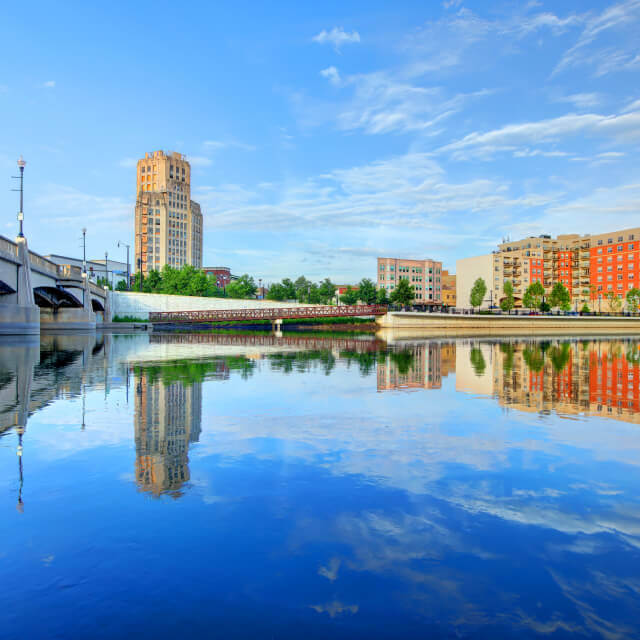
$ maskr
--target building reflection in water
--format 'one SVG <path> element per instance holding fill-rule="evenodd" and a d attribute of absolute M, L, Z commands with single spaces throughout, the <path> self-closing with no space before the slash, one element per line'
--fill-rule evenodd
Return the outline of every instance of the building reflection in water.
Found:
<path fill-rule="evenodd" d="M 188 453 L 189 445 L 198 441 L 201 433 L 202 403 L 202 382 L 187 382 L 180 380 L 167 383 L 155 378 L 150 370 L 141 370 L 136 377 L 135 417 L 134 421 L 136 456 L 136 481 L 141 490 L 149 492 L 157 496 L 167 492 L 175 497 L 182 495 L 180 489 L 190 478 Z"/>
<path fill-rule="evenodd" d="M 552 411 L 568 415 L 579 414 L 611 417 L 640 424 L 640 350 L 638 341 L 602 340 L 578 341 L 554 340 L 549 341 L 511 342 L 492 343 L 468 342 L 458 345 L 456 361 L 456 390 L 491 395 L 504 406 L 526 412 L 548 413 Z"/>
<path fill-rule="evenodd" d="M 377 391 L 382 391 L 402 389 L 437 389 L 442 387 L 442 379 L 455 370 L 455 343 L 423 342 L 425 343 L 410 343 L 387 352 L 384 356 L 378 359 L 377 368 Z"/>

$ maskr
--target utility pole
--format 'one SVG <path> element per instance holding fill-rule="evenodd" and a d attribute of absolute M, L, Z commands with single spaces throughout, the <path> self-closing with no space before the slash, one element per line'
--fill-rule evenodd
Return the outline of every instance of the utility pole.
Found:
<path fill-rule="evenodd" d="M 17 162 L 17 164 L 21 175 L 12 177 L 20 180 L 20 184 L 19 189 L 13 189 L 13 191 L 19 191 L 20 195 L 20 202 L 19 211 L 17 215 L 17 219 L 19 222 L 19 231 L 18 238 L 24 238 L 23 229 L 23 221 L 24 217 L 23 208 L 23 182 L 24 170 L 26 163 L 21 154 Z"/>

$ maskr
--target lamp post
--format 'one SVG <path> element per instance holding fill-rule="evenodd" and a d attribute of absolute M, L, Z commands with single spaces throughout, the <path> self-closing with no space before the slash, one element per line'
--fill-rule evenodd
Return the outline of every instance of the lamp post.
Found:
<path fill-rule="evenodd" d="M 17 163 L 21 175 L 12 177 L 20 180 L 20 185 L 18 190 L 20 194 L 20 202 L 19 211 L 17 215 L 17 219 L 19 223 L 19 231 L 18 238 L 24 238 L 23 229 L 23 221 L 24 217 L 23 210 L 23 183 L 24 169 L 26 162 L 21 155 L 18 160 Z"/>
<path fill-rule="evenodd" d="M 87 231 L 86 227 L 82 228 L 83 251 L 83 264 L 82 271 L 83 269 L 83 274 L 86 278 L 87 273 L 86 266 L 86 231 Z"/>
<path fill-rule="evenodd" d="M 105 252 L 105 286 L 108 285 L 108 252 Z"/>
<path fill-rule="evenodd" d="M 127 257 L 127 290 L 130 290 L 130 276 L 129 259 L 129 255 L 130 245 L 126 243 L 119 241 L 118 240 L 117 246 L 120 247 L 121 245 L 126 247 Z"/>
<path fill-rule="evenodd" d="M 259 294 L 258 299 L 263 299 L 264 297 L 264 293 L 262 289 L 262 278 L 259 278 L 259 285 L 258 292 Z"/>

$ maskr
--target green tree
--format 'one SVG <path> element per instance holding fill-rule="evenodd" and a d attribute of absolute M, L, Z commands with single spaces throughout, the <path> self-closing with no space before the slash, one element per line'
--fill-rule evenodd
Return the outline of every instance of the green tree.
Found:
<path fill-rule="evenodd" d="M 412 303 L 415 295 L 414 289 L 413 289 L 406 278 L 401 278 L 391 293 L 390 299 L 392 303 L 404 306 L 408 305 Z"/>
<path fill-rule="evenodd" d="M 571 297 L 569 291 L 561 282 L 557 282 L 550 293 L 548 301 L 551 307 L 557 307 L 565 311 L 571 310 Z"/>
<path fill-rule="evenodd" d="M 319 291 L 322 303 L 324 304 L 328 304 L 332 302 L 335 295 L 336 288 L 329 278 L 325 278 L 322 282 L 319 287 Z"/>
<path fill-rule="evenodd" d="M 347 286 L 345 291 L 340 297 L 341 303 L 348 305 L 354 305 L 358 303 L 359 297 L 359 293 L 357 289 L 353 289 L 350 285 Z"/>
<path fill-rule="evenodd" d="M 500 302 L 500 307 L 502 311 L 509 312 L 513 309 L 515 305 L 514 292 L 513 286 L 510 280 L 506 280 L 504 283 L 504 296 Z"/>
<path fill-rule="evenodd" d="M 106 277 L 98 277 L 96 280 L 96 285 L 102 288 L 106 286 L 110 291 L 113 287 Z"/>
<path fill-rule="evenodd" d="M 504 354 L 503 365 L 503 369 L 506 374 L 510 374 L 513 369 L 515 361 L 515 349 L 512 343 L 500 343 L 500 351 Z"/>
<path fill-rule="evenodd" d="M 610 311 L 615 313 L 619 312 L 622 306 L 623 302 L 622 298 L 618 296 L 615 292 L 611 291 L 607 291 L 607 298 Z"/>
<path fill-rule="evenodd" d="M 127 291 L 127 282 L 124 280 L 120 280 L 116 285 L 116 291 Z"/>
<path fill-rule="evenodd" d="M 582 307 L 581 309 L 581 313 L 590 313 L 590 309 L 587 303 L 585 302 Z"/>
<path fill-rule="evenodd" d="M 536 373 L 540 372 L 544 367 L 544 361 L 545 349 L 537 345 L 533 345 L 532 347 L 528 347 L 523 350 L 523 359 L 530 370 Z"/>
<path fill-rule="evenodd" d="M 270 300 L 278 301 L 282 301 L 286 299 L 287 292 L 286 288 L 283 284 L 279 283 L 275 283 L 270 287 L 266 297 Z"/>
<path fill-rule="evenodd" d="M 226 288 L 227 295 L 232 298 L 244 298 L 242 299 L 252 298 L 255 294 L 257 288 L 255 284 L 254 279 L 247 274 L 244 274 L 236 280 L 231 281 Z"/>
<path fill-rule="evenodd" d="M 387 292 L 385 288 L 381 288 L 377 291 L 376 298 L 376 303 L 381 305 L 385 305 L 389 304 L 389 300 L 387 294 Z"/>
<path fill-rule="evenodd" d="M 311 284 L 312 283 L 303 276 L 300 276 L 292 285 L 292 289 L 290 289 L 288 293 L 289 293 L 292 299 L 296 299 L 300 301 L 305 300 L 308 296 Z M 283 284 L 288 287 L 288 282 L 284 279 Z"/>
<path fill-rule="evenodd" d="M 631 312 L 637 313 L 640 306 L 640 288 L 633 288 L 627 291 L 626 297 L 627 305 L 627 310 Z"/>
<path fill-rule="evenodd" d="M 308 297 L 307 295 L 307 300 L 309 304 L 321 304 L 322 300 L 318 284 L 312 283 L 309 288 Z"/>
<path fill-rule="evenodd" d="M 544 288 L 540 282 L 534 282 L 527 287 L 523 297 L 523 302 L 524 306 L 530 309 L 539 309 L 544 295 Z"/>
<path fill-rule="evenodd" d="M 473 308 L 477 308 L 481 306 L 484 300 L 487 290 L 487 286 L 483 278 L 477 278 L 471 290 L 469 299 L 470 303 Z"/>
<path fill-rule="evenodd" d="M 288 278 L 282 279 L 282 286 L 284 290 L 284 300 L 296 300 L 300 298 L 298 289 L 294 283 Z"/>
<path fill-rule="evenodd" d="M 375 304 L 377 295 L 376 287 L 373 281 L 367 278 L 363 278 L 359 284 L 359 297 L 362 302 L 366 304 Z"/>

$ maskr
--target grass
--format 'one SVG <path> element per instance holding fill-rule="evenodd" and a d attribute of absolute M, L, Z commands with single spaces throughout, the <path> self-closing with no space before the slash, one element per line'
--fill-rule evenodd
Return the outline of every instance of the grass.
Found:
<path fill-rule="evenodd" d="M 138 322 L 147 324 L 148 320 L 134 316 L 125 315 L 123 316 L 116 315 L 112 317 L 112 322 L 132 323 L 136 323 Z"/>

